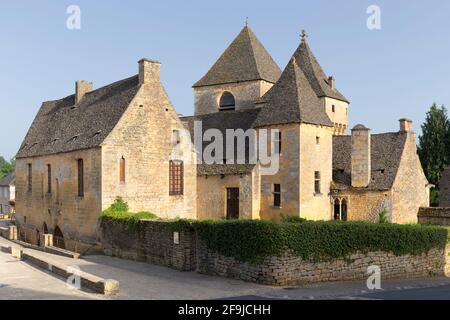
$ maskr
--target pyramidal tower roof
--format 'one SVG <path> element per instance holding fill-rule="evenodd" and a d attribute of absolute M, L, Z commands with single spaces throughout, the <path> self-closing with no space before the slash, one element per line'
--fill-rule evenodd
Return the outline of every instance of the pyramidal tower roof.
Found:
<path fill-rule="evenodd" d="M 260 103 L 262 103 L 260 111 L 254 125 L 256 127 L 280 124 L 295 123 L 305 123 L 328 126 L 333 126 L 333 124 L 323 108 L 323 104 L 312 88 L 305 74 L 298 65 L 297 59 L 293 56 L 291 60 L 283 72 L 279 80 L 261 99 Z"/>
<path fill-rule="evenodd" d="M 274 83 L 280 78 L 281 70 L 250 28 L 246 25 L 203 78 L 196 82 L 193 87 L 197 87 L 257 80 L 263 80 Z"/>
<path fill-rule="evenodd" d="M 299 46 L 293 55 L 296 59 L 299 66 L 306 76 L 311 86 L 315 92 L 318 97 L 328 97 L 343 101 L 348 103 L 349 102 L 346 97 L 339 92 L 334 86 L 333 84 L 329 83 L 329 78 L 328 78 L 312 52 L 307 42 L 307 36 L 304 30 L 302 33 L 302 40 Z"/>

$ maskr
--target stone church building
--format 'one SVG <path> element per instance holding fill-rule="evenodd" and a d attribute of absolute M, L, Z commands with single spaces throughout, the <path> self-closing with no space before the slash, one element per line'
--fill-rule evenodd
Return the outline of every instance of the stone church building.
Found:
<path fill-rule="evenodd" d="M 289 215 L 315 220 L 363 220 L 376 222 L 381 212 L 385 211 L 390 221 L 397 223 L 416 222 L 418 208 L 429 205 L 429 187 L 416 152 L 415 136 L 411 121 L 403 119 L 398 132 L 374 134 L 363 125 L 356 125 L 348 135 L 349 100 L 337 89 L 334 77 L 326 75 L 308 45 L 307 36 L 303 33 L 301 43 L 282 72 L 249 27 L 245 26 L 211 68 L 193 87 L 195 100 L 193 117 L 178 116 L 160 81 L 160 66 L 158 62 L 144 59 L 139 62 L 139 74 L 96 90 L 87 81 L 78 81 L 74 95 L 59 100 L 44 102 L 17 154 L 16 189 L 16 216 L 20 231 L 32 241 L 44 233 L 54 233 L 70 249 L 74 242 L 92 245 L 97 241 L 98 217 L 119 196 L 124 197 L 132 211 L 150 211 L 163 218 L 234 219 L 279 219 Z M 199 121 L 202 125 L 200 134 L 212 128 L 226 136 L 226 130 L 253 130 L 259 134 L 265 129 L 277 131 L 269 142 L 279 156 L 279 170 L 272 174 L 264 174 L 262 163 L 238 163 L 225 155 L 221 162 L 209 164 L 199 160 L 203 155 L 195 141 L 195 126 Z M 183 134 L 187 129 L 191 137 Z"/>

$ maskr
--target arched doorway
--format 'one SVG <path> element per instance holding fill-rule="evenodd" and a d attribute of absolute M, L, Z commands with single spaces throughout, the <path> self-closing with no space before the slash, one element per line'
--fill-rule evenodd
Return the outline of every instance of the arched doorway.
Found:
<path fill-rule="evenodd" d="M 334 204 L 334 220 L 339 221 L 340 219 L 341 214 L 340 213 L 340 209 L 341 209 L 340 205 L 340 201 L 339 199 L 335 199 Z"/>
<path fill-rule="evenodd" d="M 43 230 L 44 234 L 49 234 L 47 225 L 44 221 L 43 226 Z"/>
<path fill-rule="evenodd" d="M 65 249 L 65 244 L 64 237 L 62 232 L 58 226 L 56 226 L 53 235 L 53 245 L 56 247 L 63 249 Z"/>
<path fill-rule="evenodd" d="M 40 232 L 37 228 L 36 231 L 36 245 L 40 247 L 41 245 L 40 236 Z"/>

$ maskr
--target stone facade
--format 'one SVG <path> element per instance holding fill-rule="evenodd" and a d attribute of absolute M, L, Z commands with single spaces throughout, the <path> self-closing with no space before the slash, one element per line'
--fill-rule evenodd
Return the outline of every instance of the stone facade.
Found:
<path fill-rule="evenodd" d="M 184 129 L 160 82 L 159 73 L 160 63 L 144 59 L 140 63 L 139 87 L 123 114 L 104 140 L 96 147 L 66 152 L 31 157 L 21 156 L 17 158 L 17 212 L 16 217 L 22 239 L 37 244 L 41 233 L 54 233 L 57 226 L 63 235 L 66 248 L 80 252 L 98 244 L 98 217 L 119 196 L 127 201 L 131 211 L 150 211 L 162 218 L 196 218 L 196 178 L 195 149 L 188 138 L 173 142 L 174 131 Z M 169 195 L 169 160 L 183 160 L 183 192 L 179 195 Z M 78 160 L 83 159 L 83 195 L 79 197 Z M 122 160 L 124 164 L 124 180 L 120 178 Z M 49 191 L 49 178 L 52 186 Z"/>
<path fill-rule="evenodd" d="M 13 204 L 15 203 L 15 173 L 13 173 L 0 180 L 0 215 L 9 214 L 13 212 L 14 208 Z"/>
<path fill-rule="evenodd" d="M 220 84 L 211 86 L 201 87 L 194 87 L 195 107 L 195 115 L 214 113 L 219 111 L 219 102 L 221 97 L 224 92 L 229 92 L 234 96 L 236 105 L 235 106 L 236 110 L 240 110 L 254 108 L 254 102 L 265 94 L 273 85 L 272 83 L 262 80 L 256 81 L 249 81 L 237 83 Z"/>
<path fill-rule="evenodd" d="M 447 167 L 444 171 L 442 175 L 441 179 L 439 183 L 439 188 L 440 192 L 439 197 L 439 206 L 442 207 L 450 207 L 450 167 Z"/>
<path fill-rule="evenodd" d="M 418 223 L 425 225 L 433 225 L 450 226 L 450 208 L 433 208 L 429 207 L 431 208 L 420 208 L 418 216 Z"/>

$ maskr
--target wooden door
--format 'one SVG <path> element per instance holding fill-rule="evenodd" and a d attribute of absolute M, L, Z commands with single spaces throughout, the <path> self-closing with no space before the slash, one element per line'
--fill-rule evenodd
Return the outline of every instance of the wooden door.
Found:
<path fill-rule="evenodd" d="M 239 188 L 228 188 L 227 191 L 227 215 L 226 215 L 228 220 L 235 219 L 239 219 Z"/>

